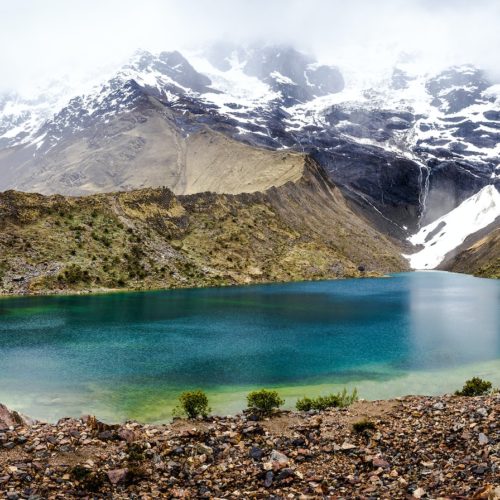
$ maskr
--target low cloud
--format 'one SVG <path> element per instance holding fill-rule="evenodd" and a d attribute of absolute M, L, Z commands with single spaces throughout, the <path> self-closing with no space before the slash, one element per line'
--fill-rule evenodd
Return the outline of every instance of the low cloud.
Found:
<path fill-rule="evenodd" d="M 333 63 L 356 66 L 367 71 L 393 64 L 402 53 L 416 57 L 423 67 L 433 68 L 451 64 L 471 63 L 485 68 L 493 79 L 500 81 L 500 61 L 497 56 L 500 45 L 500 2 L 496 0 L 255 0 L 144 0 L 139 2 L 128 0 L 52 0 L 45 2 L 34 0 L 18 0 L 0 4 L 0 66 L 2 73 L 0 89 L 11 89 L 66 72 L 81 72 L 104 65 L 118 64 L 138 47 L 155 51 L 199 47 L 218 40 L 240 43 L 286 43 L 314 53 L 322 60 Z"/>

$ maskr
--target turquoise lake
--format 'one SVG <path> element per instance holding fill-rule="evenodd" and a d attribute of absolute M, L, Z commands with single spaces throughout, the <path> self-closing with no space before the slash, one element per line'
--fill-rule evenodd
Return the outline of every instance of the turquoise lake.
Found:
<path fill-rule="evenodd" d="M 357 387 L 363 399 L 394 397 L 412 393 L 434 394 L 452 391 L 462 386 L 465 379 L 478 374 L 500 387 L 500 282 L 441 272 L 400 273 L 387 278 L 291 283 L 239 287 L 111 294 L 106 295 L 8 298 L 0 300 L 0 402 L 31 416 L 52 421 L 60 417 L 94 413 L 101 419 L 114 421 L 129 419 L 152 422 L 169 420 L 176 398 L 182 390 L 200 388 L 206 390 L 216 413 L 235 413 L 243 408 L 247 391 L 259 387 L 278 388 L 291 408 L 298 397 Z"/>

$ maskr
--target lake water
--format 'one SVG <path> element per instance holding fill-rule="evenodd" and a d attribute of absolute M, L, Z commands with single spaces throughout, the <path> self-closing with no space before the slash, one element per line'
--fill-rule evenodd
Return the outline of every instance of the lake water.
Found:
<path fill-rule="evenodd" d="M 208 392 L 213 410 L 219 413 L 234 413 L 244 407 L 245 393 L 258 387 L 278 388 L 291 408 L 297 397 L 325 393 L 345 387 L 356 387 L 365 399 L 393 397 L 411 393 L 430 394 L 449 392 L 462 386 L 465 379 L 478 374 L 500 386 L 500 282 L 441 272 L 402 273 L 388 278 L 328 281 L 237 287 L 82 296 L 8 298 L 0 300 L 0 402 L 29 415 L 48 420 L 90 412 L 105 420 L 135 419 L 152 422 L 168 420 L 179 392 L 200 387 Z"/>

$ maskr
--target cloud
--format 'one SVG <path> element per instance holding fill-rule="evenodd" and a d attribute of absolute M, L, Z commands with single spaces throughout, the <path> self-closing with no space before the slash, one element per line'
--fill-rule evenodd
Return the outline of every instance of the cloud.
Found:
<path fill-rule="evenodd" d="M 220 39 L 238 42 L 292 43 L 299 48 L 313 52 L 328 62 L 348 61 L 368 69 L 377 65 L 390 64 L 402 52 L 417 54 L 429 66 L 450 63 L 472 63 L 484 67 L 496 78 L 500 78 L 500 63 L 497 54 L 500 44 L 500 2 L 496 0 L 186 0 L 17 0 L 13 2 L 4 1 L 0 5 L 0 66 L 2 73 L 1 88 L 14 88 L 39 77 L 70 71 L 81 71 L 107 64 L 118 63 L 139 47 L 155 51 L 201 45 Z"/>

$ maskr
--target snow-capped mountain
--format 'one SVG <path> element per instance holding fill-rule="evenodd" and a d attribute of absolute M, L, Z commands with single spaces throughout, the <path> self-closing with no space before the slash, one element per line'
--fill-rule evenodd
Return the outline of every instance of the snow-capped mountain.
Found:
<path fill-rule="evenodd" d="M 202 153 L 206 145 L 220 142 L 218 133 L 230 140 L 269 150 L 305 152 L 313 157 L 363 214 L 391 234 L 405 238 L 450 212 L 488 186 L 500 186 L 500 85 L 494 85 L 480 69 L 469 66 L 448 68 L 436 74 L 424 74 L 410 61 L 403 61 L 389 72 L 368 82 L 338 67 L 319 63 L 313 58 L 287 46 L 241 47 L 219 44 L 197 53 L 164 52 L 155 54 L 140 50 L 127 63 L 84 91 L 58 82 L 28 99 L 12 94 L 0 96 L 0 189 L 36 190 L 45 193 L 79 194 L 164 184 L 180 194 L 194 190 L 185 171 L 189 162 L 196 162 L 198 173 L 225 155 L 230 143 L 220 146 L 215 156 Z M 217 190 L 213 182 L 206 189 Z M 196 189 L 205 188 L 198 182 Z"/>

